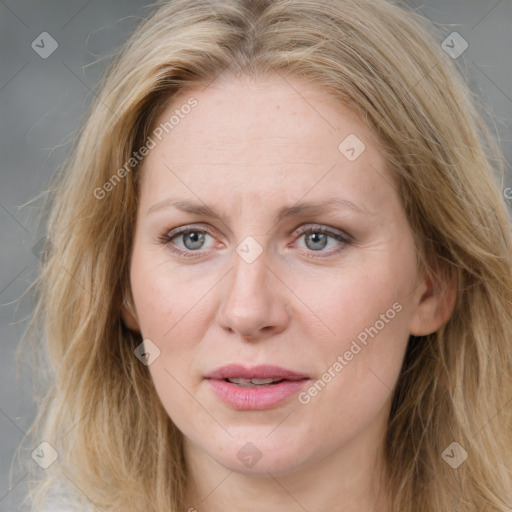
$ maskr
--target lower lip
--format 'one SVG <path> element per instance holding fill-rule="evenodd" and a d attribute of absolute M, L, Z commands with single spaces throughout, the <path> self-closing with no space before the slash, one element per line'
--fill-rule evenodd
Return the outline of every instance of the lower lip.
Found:
<path fill-rule="evenodd" d="M 293 381 L 286 380 L 276 384 L 258 387 L 242 387 L 224 380 L 214 379 L 207 379 L 215 394 L 225 403 L 235 409 L 240 410 L 263 410 L 275 407 L 300 391 L 310 379 L 305 379 Z"/>

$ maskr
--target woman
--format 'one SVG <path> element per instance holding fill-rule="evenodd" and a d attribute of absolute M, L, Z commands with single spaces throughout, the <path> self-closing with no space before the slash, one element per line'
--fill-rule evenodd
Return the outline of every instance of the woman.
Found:
<path fill-rule="evenodd" d="M 49 255 L 38 281 L 38 301 L 33 327 L 44 328 L 52 381 L 35 423 L 32 440 L 45 467 L 43 483 L 33 492 L 33 504 L 42 507 L 49 493 L 59 495 L 52 507 L 113 511 L 250 510 L 254 509 L 367 511 L 508 511 L 512 509 L 511 382 L 512 275 L 510 222 L 496 179 L 504 166 L 471 93 L 429 23 L 409 10 L 385 0 L 175 0 L 165 2 L 138 28 L 110 68 L 65 170 L 55 185 L 49 227 Z"/>

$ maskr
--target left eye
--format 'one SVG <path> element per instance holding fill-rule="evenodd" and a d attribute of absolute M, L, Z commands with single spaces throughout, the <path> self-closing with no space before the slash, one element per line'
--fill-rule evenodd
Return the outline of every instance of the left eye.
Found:
<path fill-rule="evenodd" d="M 171 251 L 187 256 L 192 256 L 191 253 L 198 252 L 203 249 L 207 237 L 213 238 L 207 230 L 190 227 L 185 227 L 174 230 L 163 235 L 160 239 L 161 244 L 170 246 Z M 337 249 L 340 250 L 351 243 L 349 237 L 322 227 L 305 227 L 297 233 L 299 239 L 304 238 L 306 248 L 313 252 L 326 252 L 330 253 L 333 251 L 324 251 L 328 245 L 329 239 L 334 240 L 339 243 L 333 245 L 342 245 Z M 182 247 L 174 241 L 181 238 L 182 242 Z"/>
<path fill-rule="evenodd" d="M 340 246 L 335 252 L 342 249 L 346 246 L 350 244 L 350 240 L 348 236 L 343 235 L 340 233 L 334 232 L 329 229 L 322 227 L 306 227 L 299 232 L 300 238 L 304 237 L 306 247 L 314 252 L 326 252 L 330 253 L 332 251 L 322 251 L 328 244 L 329 239 L 334 240 L 339 243 L 334 245 Z"/>

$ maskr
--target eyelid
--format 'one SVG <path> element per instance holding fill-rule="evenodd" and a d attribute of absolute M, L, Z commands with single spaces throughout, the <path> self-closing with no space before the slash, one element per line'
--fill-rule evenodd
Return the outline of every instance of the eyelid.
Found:
<path fill-rule="evenodd" d="M 307 224 L 300 227 L 295 231 L 295 235 L 299 236 L 307 232 L 318 232 L 339 237 L 347 243 L 353 242 L 353 238 L 349 234 L 344 231 L 324 225 L 318 224 Z"/>
<path fill-rule="evenodd" d="M 293 232 L 293 236 L 297 238 L 301 236 L 305 233 L 321 233 L 333 238 L 339 242 L 342 246 L 326 251 L 309 251 L 308 257 L 318 258 L 331 256 L 338 253 L 354 243 L 353 237 L 344 231 L 324 225 L 311 223 L 302 225 Z M 206 252 L 200 249 L 196 251 L 189 250 L 185 250 L 175 245 L 171 240 L 181 234 L 195 231 L 199 232 L 203 232 L 215 238 L 214 230 L 207 225 L 201 224 L 187 224 L 167 231 L 157 239 L 163 245 L 173 244 L 172 252 L 183 255 L 186 257 L 193 258 L 201 257 Z"/>
<path fill-rule="evenodd" d="M 165 231 L 162 235 L 158 237 L 158 242 L 163 245 L 167 246 L 171 243 L 174 246 L 171 250 L 176 253 L 185 255 L 187 257 L 193 258 L 202 255 L 202 250 L 195 251 L 185 250 L 175 245 L 171 240 L 182 234 L 195 231 L 200 232 L 204 232 L 215 238 L 215 236 L 211 228 L 204 225 L 187 224 Z M 197 256 L 193 254 L 197 252 Z"/>

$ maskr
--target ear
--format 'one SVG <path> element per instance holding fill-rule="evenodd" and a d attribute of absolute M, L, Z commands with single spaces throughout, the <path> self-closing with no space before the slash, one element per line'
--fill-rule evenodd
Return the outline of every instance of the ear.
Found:
<path fill-rule="evenodd" d="M 133 304 L 133 300 L 130 293 L 128 293 L 129 297 L 128 301 L 124 296 L 121 308 L 121 316 L 123 321 L 128 328 L 133 331 L 140 333 L 140 328 L 136 313 Z"/>
<path fill-rule="evenodd" d="M 417 336 L 422 336 L 430 334 L 434 332 L 447 323 L 453 312 L 455 306 L 458 286 L 458 281 L 454 272 L 451 273 L 445 272 L 437 277 L 427 276 L 419 287 L 415 296 L 416 300 L 415 310 L 411 318 L 410 329 L 410 334 Z"/>

